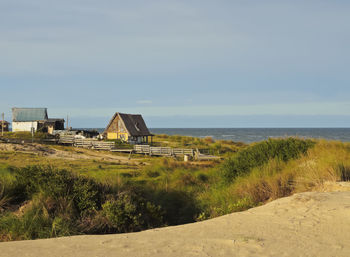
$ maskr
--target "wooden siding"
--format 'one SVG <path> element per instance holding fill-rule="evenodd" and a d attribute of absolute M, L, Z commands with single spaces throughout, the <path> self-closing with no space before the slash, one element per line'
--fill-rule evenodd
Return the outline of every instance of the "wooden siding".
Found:
<path fill-rule="evenodd" d="M 118 115 L 117 115 L 110 125 L 107 129 L 107 139 L 120 139 L 124 141 L 128 141 L 129 136 L 125 127 Z"/>

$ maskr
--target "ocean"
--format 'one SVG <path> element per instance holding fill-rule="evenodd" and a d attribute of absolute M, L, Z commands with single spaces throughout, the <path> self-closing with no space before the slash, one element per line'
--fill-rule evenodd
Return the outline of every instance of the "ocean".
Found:
<path fill-rule="evenodd" d="M 218 140 L 231 140 L 237 142 L 249 143 L 262 141 L 270 138 L 274 138 L 292 136 L 297 136 L 303 138 L 313 138 L 318 139 L 323 138 L 329 140 L 334 140 L 346 142 L 350 142 L 350 128 L 150 128 L 151 133 L 156 134 L 179 135 L 198 137 L 211 137 Z M 101 132 L 105 129 L 96 129 Z"/>

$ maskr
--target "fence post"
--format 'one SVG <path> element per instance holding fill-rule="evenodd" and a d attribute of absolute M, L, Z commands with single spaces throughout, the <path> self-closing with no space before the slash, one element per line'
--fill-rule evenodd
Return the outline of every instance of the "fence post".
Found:
<path fill-rule="evenodd" d="M 2 113 L 2 137 L 4 133 L 4 113 Z"/>

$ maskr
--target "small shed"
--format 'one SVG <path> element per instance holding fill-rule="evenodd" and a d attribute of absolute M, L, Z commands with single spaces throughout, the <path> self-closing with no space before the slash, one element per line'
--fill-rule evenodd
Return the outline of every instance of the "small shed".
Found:
<path fill-rule="evenodd" d="M 116 112 L 105 129 L 104 134 L 108 139 L 118 139 L 127 142 L 131 144 L 149 144 L 149 137 L 153 136 L 149 131 L 144 121 L 142 116 L 139 114 L 128 114 Z"/>
<path fill-rule="evenodd" d="M 0 120 L 0 131 L 5 131 L 5 132 L 9 131 L 9 125 L 10 123 L 4 120 Z"/>
<path fill-rule="evenodd" d="M 64 130 L 64 119 L 56 119 L 48 118 L 47 108 L 12 108 L 13 121 L 12 124 L 12 132 L 26 131 L 30 131 L 34 128 L 34 131 L 46 132 L 52 134 L 53 130 Z"/>

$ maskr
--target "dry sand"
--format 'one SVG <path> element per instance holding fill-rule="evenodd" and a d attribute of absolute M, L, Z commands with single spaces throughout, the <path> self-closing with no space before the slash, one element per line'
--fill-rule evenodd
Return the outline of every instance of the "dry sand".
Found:
<path fill-rule="evenodd" d="M 331 187 L 339 192 L 310 192 L 298 194 L 271 202 L 263 206 L 202 222 L 180 226 L 157 229 L 136 233 L 112 235 L 92 236 L 80 236 L 40 240 L 0 243 L 0 257 L 25 257 L 54 256 L 77 257 L 144 256 L 161 257 L 174 256 L 178 257 L 197 256 L 279 256 L 327 256 L 350 256 L 350 186 L 346 183 Z"/>

